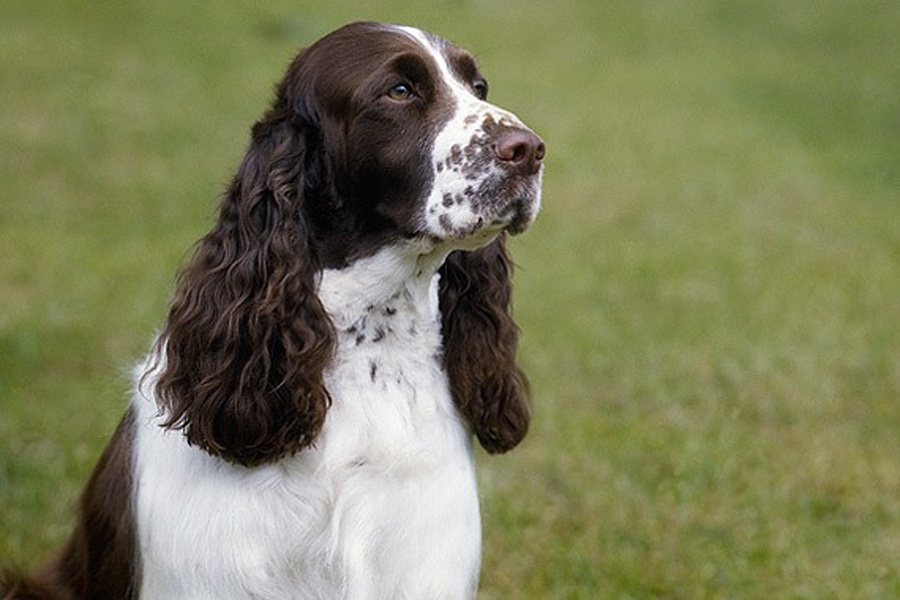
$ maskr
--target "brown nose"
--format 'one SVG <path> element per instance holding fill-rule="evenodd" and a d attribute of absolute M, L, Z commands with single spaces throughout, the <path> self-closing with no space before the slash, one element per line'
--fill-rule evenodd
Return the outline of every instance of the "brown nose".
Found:
<path fill-rule="evenodd" d="M 511 128 L 501 133 L 494 146 L 494 152 L 503 165 L 520 175 L 534 175 L 540 170 L 542 160 L 545 154 L 545 146 L 540 137 L 528 130 Z"/>

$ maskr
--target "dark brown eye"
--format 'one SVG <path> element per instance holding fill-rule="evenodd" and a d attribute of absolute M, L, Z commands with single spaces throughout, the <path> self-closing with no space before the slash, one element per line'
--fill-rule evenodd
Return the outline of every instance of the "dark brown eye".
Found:
<path fill-rule="evenodd" d="M 411 86 L 407 84 L 401 83 L 392 87 L 387 94 L 390 99 L 397 101 L 407 101 L 417 97 Z"/>
<path fill-rule="evenodd" d="M 488 85 L 486 81 L 480 80 L 473 82 L 472 87 L 473 91 L 476 97 L 482 100 L 486 100 L 488 93 Z"/>

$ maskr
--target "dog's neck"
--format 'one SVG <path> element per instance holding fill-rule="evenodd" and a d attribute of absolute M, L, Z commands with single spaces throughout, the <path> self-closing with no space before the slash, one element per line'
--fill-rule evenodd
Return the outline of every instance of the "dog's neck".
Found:
<path fill-rule="evenodd" d="M 400 330 L 425 332 L 440 326 L 438 299 L 438 270 L 450 251 L 434 250 L 427 252 L 410 244 L 389 246 L 370 256 L 356 261 L 346 268 L 323 270 L 319 287 L 319 298 L 331 318 L 341 343 L 359 344 L 365 341 L 376 342 Z"/>

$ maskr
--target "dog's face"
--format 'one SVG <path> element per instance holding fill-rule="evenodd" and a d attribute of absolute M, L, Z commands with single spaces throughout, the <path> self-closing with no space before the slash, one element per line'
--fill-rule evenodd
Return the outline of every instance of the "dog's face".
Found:
<path fill-rule="evenodd" d="M 474 239 L 484 244 L 500 231 L 521 232 L 533 222 L 539 208 L 544 143 L 513 114 L 486 102 L 488 86 L 470 53 L 419 29 L 365 23 L 349 25 L 327 36 L 300 55 L 288 75 L 284 89 L 294 105 L 320 119 L 321 148 L 327 156 L 328 178 L 336 184 L 337 209 L 347 215 L 360 235 L 376 236 L 378 246 L 391 236 L 422 239 L 464 247 Z M 330 218 L 328 230 L 341 230 Z"/>

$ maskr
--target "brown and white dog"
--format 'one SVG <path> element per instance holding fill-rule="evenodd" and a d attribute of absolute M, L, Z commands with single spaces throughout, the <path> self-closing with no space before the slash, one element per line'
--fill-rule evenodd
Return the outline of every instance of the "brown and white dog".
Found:
<path fill-rule="evenodd" d="M 181 274 L 167 320 L 149 356 L 138 369 L 131 405 L 85 488 L 75 533 L 59 555 L 33 578 L 8 577 L 3 590 L 7 598 L 349 598 L 471 598 L 476 593 L 480 564 L 480 522 L 472 437 L 491 453 L 505 452 L 521 442 L 529 423 L 525 378 L 514 362 L 518 331 L 510 315 L 510 270 L 504 236 L 525 231 L 539 211 L 544 144 L 516 116 L 487 102 L 487 83 L 468 52 L 416 28 L 357 22 L 333 32 L 296 56 L 278 87 L 273 105 L 253 128 L 250 146 L 222 202 L 218 220 Z"/>

